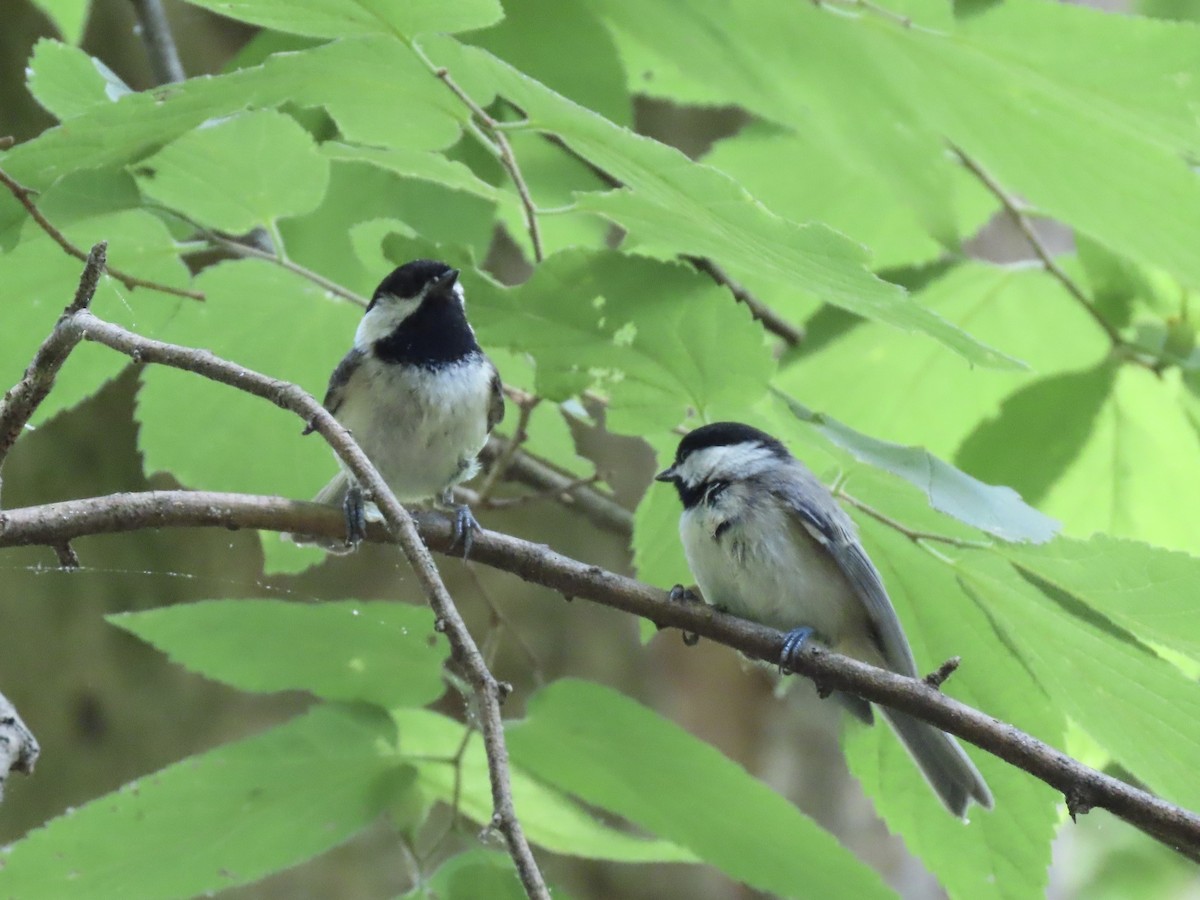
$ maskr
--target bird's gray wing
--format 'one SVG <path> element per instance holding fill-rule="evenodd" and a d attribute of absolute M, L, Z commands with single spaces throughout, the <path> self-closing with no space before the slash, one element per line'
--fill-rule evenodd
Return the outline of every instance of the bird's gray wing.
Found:
<path fill-rule="evenodd" d="M 794 482 L 790 479 L 776 488 L 776 492 L 807 532 L 830 556 L 844 575 L 866 610 L 876 644 L 890 668 L 899 673 L 917 677 L 916 664 L 909 644 L 879 573 L 862 548 L 854 523 L 835 501 L 825 486 L 812 474 L 798 465 L 796 471 L 801 478 Z"/>
<path fill-rule="evenodd" d="M 361 364 L 366 354 L 364 350 L 357 348 L 352 348 L 340 362 L 331 375 L 323 403 L 327 411 L 336 416 L 344 398 L 344 391 L 352 376 Z"/>
<path fill-rule="evenodd" d="M 489 433 L 503 420 L 505 413 L 505 406 L 502 382 L 498 370 L 488 359 L 488 362 L 492 369 L 492 377 L 490 385 L 490 399 L 487 418 L 487 429 Z"/>

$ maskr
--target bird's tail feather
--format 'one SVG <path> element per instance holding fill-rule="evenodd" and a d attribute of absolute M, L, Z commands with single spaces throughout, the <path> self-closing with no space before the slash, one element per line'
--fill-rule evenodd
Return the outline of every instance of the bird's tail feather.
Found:
<path fill-rule="evenodd" d="M 973 799 L 985 808 L 992 809 L 993 801 L 991 793 L 981 774 L 955 739 L 932 725 L 899 712 L 881 708 L 883 714 L 930 785 L 946 807 L 955 815 L 961 818 L 965 815 L 969 802 Z"/>

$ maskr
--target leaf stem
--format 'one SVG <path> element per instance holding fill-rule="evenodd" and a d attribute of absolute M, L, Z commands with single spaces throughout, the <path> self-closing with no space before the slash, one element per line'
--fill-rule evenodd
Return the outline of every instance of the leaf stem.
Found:
<path fill-rule="evenodd" d="M 931 541 L 966 549 L 991 549 L 994 545 L 989 542 L 958 538 L 934 532 L 913 529 L 853 496 L 839 486 L 832 491 L 834 496 L 844 500 L 865 514 L 900 533 L 915 543 Z"/>
<path fill-rule="evenodd" d="M 69 255 L 81 261 L 87 262 L 90 256 L 74 244 L 43 215 L 31 198 L 37 192 L 20 184 L 1 168 L 0 180 L 27 211 L 37 224 Z M 176 296 L 202 301 L 204 297 L 203 293 L 174 287 L 140 278 L 106 265 L 104 271 L 130 290 L 140 287 Z"/>
<path fill-rule="evenodd" d="M 1058 263 L 1034 227 L 1028 215 L 1029 209 L 1025 204 L 1005 189 L 981 164 L 958 147 L 951 145 L 951 149 L 966 169 L 998 200 L 1029 245 L 1045 270 L 1061 284 L 1104 332 L 1114 348 L 1124 347 L 1125 343 L 1116 327 L 1103 316 L 1083 289 Z"/>
<path fill-rule="evenodd" d="M 413 50 L 435 76 L 441 80 L 447 87 L 467 108 L 479 125 L 489 133 L 501 163 L 509 175 L 518 193 L 524 212 L 535 261 L 539 263 L 545 259 L 536 207 L 510 143 L 499 123 L 470 96 L 453 78 L 446 67 L 436 65 L 416 43 L 409 43 Z"/>

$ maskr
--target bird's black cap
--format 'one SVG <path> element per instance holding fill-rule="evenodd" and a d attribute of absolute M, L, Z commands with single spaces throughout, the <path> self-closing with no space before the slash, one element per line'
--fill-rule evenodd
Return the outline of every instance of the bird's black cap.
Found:
<path fill-rule="evenodd" d="M 416 297 L 427 287 L 434 283 L 442 290 L 452 287 L 457 280 L 459 272 L 443 262 L 427 259 L 419 259 L 404 264 L 391 272 L 379 285 L 372 296 L 372 306 L 380 296 L 385 295 L 408 299 Z"/>
<path fill-rule="evenodd" d="M 763 446 L 780 458 L 789 458 L 790 454 L 782 443 L 767 433 L 746 424 L 734 422 L 718 422 L 702 426 L 690 432 L 682 438 L 678 446 L 673 466 L 656 476 L 656 480 L 669 481 L 673 479 L 674 471 L 689 455 L 699 450 L 712 447 L 730 446 L 743 443 L 751 443 Z"/>

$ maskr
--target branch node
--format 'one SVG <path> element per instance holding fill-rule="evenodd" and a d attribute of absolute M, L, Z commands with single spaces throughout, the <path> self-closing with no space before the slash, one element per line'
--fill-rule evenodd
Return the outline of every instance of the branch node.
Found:
<path fill-rule="evenodd" d="M 948 659 L 944 662 L 934 671 L 926 675 L 923 679 L 924 683 L 935 689 L 940 690 L 941 686 L 957 669 L 961 663 L 961 656 L 955 656 Z"/>
<path fill-rule="evenodd" d="M 439 616 L 435 619 L 433 627 L 435 632 L 440 633 L 446 633 L 448 628 L 448 624 L 445 618 Z"/>
<path fill-rule="evenodd" d="M 69 542 L 55 543 L 52 548 L 55 552 L 59 562 L 60 568 L 67 570 L 75 570 L 80 568 L 81 564 L 78 556 Z"/>
<path fill-rule="evenodd" d="M 497 681 L 495 684 L 495 689 L 498 701 L 503 704 L 513 692 L 513 686 L 510 682 L 504 681 Z"/>
<path fill-rule="evenodd" d="M 1084 815 L 1091 811 L 1093 805 L 1090 801 L 1088 792 L 1082 787 L 1077 784 L 1064 793 L 1068 811 L 1073 823 L 1077 823 L 1077 815 Z"/>

